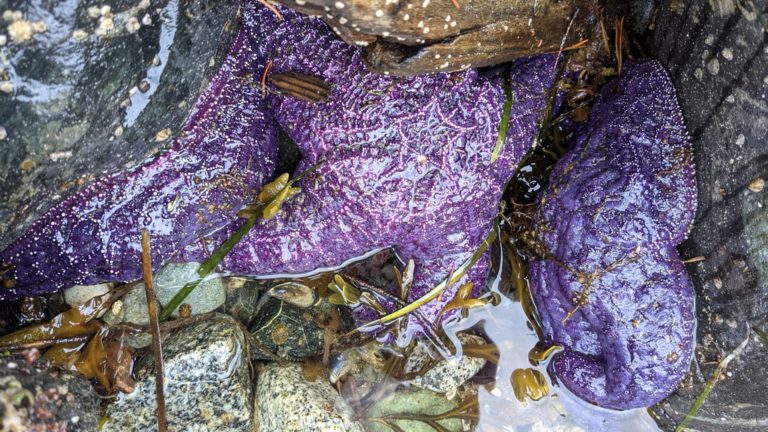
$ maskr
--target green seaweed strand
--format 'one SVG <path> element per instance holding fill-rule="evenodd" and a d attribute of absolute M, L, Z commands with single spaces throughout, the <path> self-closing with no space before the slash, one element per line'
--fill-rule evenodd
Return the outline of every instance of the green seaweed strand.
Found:
<path fill-rule="evenodd" d="M 387 315 L 358 327 L 355 331 L 363 331 L 379 325 L 387 323 L 404 316 L 412 312 L 437 297 L 446 289 L 459 281 L 474 265 L 483 255 L 488 248 L 497 237 L 497 233 L 499 226 L 497 221 L 494 225 L 481 244 L 465 262 L 445 279 L 423 296 L 409 304 Z"/>
<path fill-rule="evenodd" d="M 507 68 L 505 73 L 504 86 L 505 102 L 496 143 L 491 156 L 491 163 L 494 163 L 500 155 L 507 137 L 513 99 L 509 68 Z"/>
<path fill-rule="evenodd" d="M 160 321 L 168 320 L 173 312 L 202 281 L 206 277 L 211 274 L 218 265 L 222 262 L 224 258 L 245 236 L 253 227 L 258 219 L 262 219 L 263 210 L 278 199 L 280 199 L 281 192 L 292 187 L 298 181 L 317 169 L 325 160 L 321 160 L 290 181 L 273 197 L 265 203 L 258 203 L 252 216 L 248 217 L 243 224 L 210 255 L 208 259 L 204 261 L 197 271 L 198 275 L 198 279 L 186 283 L 163 309 L 159 316 Z"/>
<path fill-rule="evenodd" d="M 697 398 L 689 411 L 681 423 L 675 428 L 675 432 L 682 432 L 686 430 L 689 423 L 693 420 L 718 381 L 721 374 L 724 373 L 729 363 L 744 351 L 749 341 L 749 337 L 751 333 L 749 326 L 747 329 L 747 338 L 729 354 L 719 362 L 712 376 L 701 393 Z"/>

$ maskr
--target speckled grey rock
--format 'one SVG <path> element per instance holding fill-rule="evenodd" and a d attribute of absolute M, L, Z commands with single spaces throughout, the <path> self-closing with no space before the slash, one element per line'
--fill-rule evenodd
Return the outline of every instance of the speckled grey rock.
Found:
<path fill-rule="evenodd" d="M 450 400 L 461 386 L 479 372 L 487 362 L 483 359 L 464 355 L 456 359 L 441 360 L 424 374 L 417 377 L 409 382 L 414 386 L 445 394 Z M 414 350 L 409 358 L 405 368 L 406 372 L 415 372 L 420 370 L 426 362 L 430 360 L 430 354 L 424 343 L 420 343 Z M 464 344 L 485 344 L 486 342 L 479 336 L 464 334 L 459 334 L 459 340 Z"/>
<path fill-rule="evenodd" d="M 238 323 L 229 316 L 216 314 L 213 318 L 184 328 L 166 339 L 163 349 L 165 365 L 165 397 L 169 431 L 218 431 L 231 432 L 252 430 L 253 388 L 247 359 L 245 355 L 246 337 Z M 112 404 L 108 407 L 106 415 L 108 419 L 102 431 L 156 430 L 156 416 L 155 379 L 150 358 L 145 358 L 139 363 L 135 391 Z"/>
<path fill-rule="evenodd" d="M 107 324 L 114 325 L 122 323 L 128 323 L 138 325 L 147 325 L 149 321 L 147 309 L 146 294 L 143 285 L 136 283 L 124 296 L 115 302 L 109 311 L 104 314 L 102 318 Z"/>
<path fill-rule="evenodd" d="M 29 431 L 57 431 L 61 432 L 92 431 L 96 429 L 100 417 L 99 398 L 89 383 L 81 377 L 62 373 L 52 374 L 33 367 L 28 369 L 21 357 L 0 358 L 0 431 L 6 432 Z"/>
<path fill-rule="evenodd" d="M 255 406 L 257 427 L 260 432 L 281 432 L 292 431 L 315 432 L 363 432 L 362 426 L 352 420 L 353 410 L 325 379 L 321 377 L 312 382 L 305 380 L 299 364 L 286 364 L 270 363 L 260 372 L 257 385 Z"/>

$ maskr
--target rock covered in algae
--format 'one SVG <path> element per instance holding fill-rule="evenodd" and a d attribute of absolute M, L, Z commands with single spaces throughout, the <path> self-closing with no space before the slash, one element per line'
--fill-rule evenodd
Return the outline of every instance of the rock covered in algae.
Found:
<path fill-rule="evenodd" d="M 565 347 L 553 360 L 549 368 L 560 383 L 582 398 L 605 407 L 623 409 L 651 406 L 671 393 L 689 369 L 694 341 L 694 293 L 690 280 L 676 249 L 690 228 L 696 205 L 696 189 L 691 146 L 670 80 L 661 66 L 653 60 L 626 64 L 621 77 L 603 87 L 586 127 L 580 125 L 569 153 L 556 164 L 549 185 L 539 199 L 534 225 L 535 233 L 547 252 L 545 258 L 531 263 L 531 289 L 547 342 Z"/>

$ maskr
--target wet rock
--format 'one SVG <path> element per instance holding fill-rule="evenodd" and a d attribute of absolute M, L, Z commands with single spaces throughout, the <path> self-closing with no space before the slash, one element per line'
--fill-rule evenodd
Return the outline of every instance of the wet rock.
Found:
<path fill-rule="evenodd" d="M 696 1 L 686 2 L 662 2 L 646 41 L 646 49 L 669 69 L 675 84 L 683 113 L 693 141 L 697 173 L 699 209 L 692 231 L 680 250 L 683 258 L 705 257 L 687 266 L 697 292 L 697 348 L 689 379 L 671 396 L 653 409 L 663 428 L 670 431 L 685 416 L 711 376 L 717 363 L 745 339 L 748 326 L 760 331 L 768 331 L 768 274 L 766 270 L 767 247 L 764 192 L 754 193 L 748 187 L 755 179 L 768 177 L 768 149 L 765 145 L 765 132 L 768 128 L 768 77 L 768 53 L 765 49 L 765 29 L 768 24 L 768 13 L 761 1 Z M 729 364 L 727 375 L 718 382 L 689 427 L 701 431 L 763 431 L 768 423 L 768 382 L 760 377 L 768 376 L 768 354 L 763 341 L 753 334 L 743 353 Z"/>
<path fill-rule="evenodd" d="M 34 368 L 27 368 L 23 359 L 18 357 L 0 358 L 0 431 L 89 431 L 96 430 L 100 416 L 99 397 L 88 382 L 80 377 L 67 374 L 53 374 Z"/>
<path fill-rule="evenodd" d="M 360 388 L 371 383 L 378 383 L 386 378 L 383 370 L 387 361 L 380 350 L 381 346 L 377 343 L 370 343 L 363 346 L 350 348 L 335 355 L 330 359 L 329 368 L 329 380 L 332 384 L 336 384 L 340 380 L 348 375 L 354 375 L 355 379 L 358 384 L 358 390 L 365 391 Z"/>
<path fill-rule="evenodd" d="M 72 287 L 64 291 L 65 302 L 72 307 L 77 307 L 85 303 L 92 298 L 106 294 L 112 289 L 112 284 L 99 284 L 97 285 L 90 285 L 86 286 L 78 285 Z"/>
<path fill-rule="evenodd" d="M 351 319 L 347 313 L 343 314 L 341 309 L 327 303 L 311 308 L 302 308 L 275 298 L 269 298 L 261 306 L 249 328 L 257 345 L 253 351 L 253 356 L 258 359 L 272 360 L 279 359 L 295 361 L 321 355 L 323 351 L 326 334 L 326 329 L 334 332 L 351 328 Z"/>
<path fill-rule="evenodd" d="M 379 71 L 399 75 L 409 75 L 439 71 L 452 71 L 501 63 L 532 54 L 556 51 L 589 36 L 590 29 L 594 29 L 595 19 L 591 12 L 596 10 L 596 2 L 591 0 L 571 0 L 555 2 L 531 2 L 527 0 L 497 0 L 469 1 L 463 0 L 415 1 L 406 5 L 386 0 L 308 0 L 304 1 L 280 0 L 281 3 L 307 14 L 320 16 L 348 43 L 364 46 L 364 56 L 368 65 Z"/>
<path fill-rule="evenodd" d="M 165 307 L 171 300 L 185 284 L 198 278 L 197 269 L 200 267 L 198 263 L 191 262 L 178 264 L 174 263 L 166 265 L 155 277 L 155 294 L 158 301 Z M 196 287 L 184 301 L 191 306 L 192 315 L 210 312 L 216 309 L 224 303 L 226 296 L 224 284 L 221 278 L 208 278 L 199 283 Z M 179 316 L 179 308 L 175 309 L 172 316 Z M 144 292 L 143 282 L 140 286 Z"/>
<path fill-rule="evenodd" d="M 186 1 L 166 0 L 139 11 L 139 0 L 110 0 L 100 4 L 108 6 L 114 29 L 103 36 L 93 36 L 104 16 L 99 11 L 95 19 L 87 14 L 89 1 L 64 2 L 35 1 L 5 3 L 7 7 L 19 12 L 19 18 L 32 23 L 42 22 L 46 29 L 22 44 L 9 41 L 0 48 L 0 69 L 11 92 L 0 92 L 0 117 L 6 136 L 0 147 L 0 248 L 4 247 L 20 234 L 44 211 L 92 180 L 128 164 L 135 164 L 162 147 L 151 138 L 163 128 L 178 129 L 198 95 L 218 68 L 229 47 L 236 21 L 237 4 L 221 4 L 203 0 Z M 132 34 L 125 30 L 125 24 L 132 17 L 145 18 L 148 23 Z M 129 91 L 145 78 L 152 85 L 147 93 Z"/>
<path fill-rule="evenodd" d="M 420 389 L 415 391 L 409 390 L 402 390 L 394 393 L 388 397 L 374 403 L 366 412 L 366 416 L 369 420 L 365 421 L 366 430 L 373 432 L 387 432 L 393 429 L 369 419 L 380 417 L 390 417 L 389 421 L 404 431 L 415 432 L 431 432 L 436 429 L 424 421 L 396 419 L 398 415 L 411 416 L 436 416 L 450 411 L 458 406 L 458 400 L 448 400 L 443 395 L 427 390 Z M 454 432 L 460 432 L 464 430 L 461 419 L 450 418 L 436 421 L 447 431 Z"/>
<path fill-rule="evenodd" d="M 464 355 L 456 359 L 441 360 L 425 373 L 415 378 L 409 382 L 414 386 L 445 394 L 450 399 L 454 397 L 461 386 L 479 372 L 487 362 L 483 359 Z M 430 354 L 424 343 L 420 343 L 414 350 L 406 363 L 405 372 L 409 373 L 418 371 L 437 354 Z M 459 334 L 459 340 L 464 344 L 486 344 L 485 340 L 478 336 L 466 334 Z"/>
<path fill-rule="evenodd" d="M 136 283 L 124 297 L 119 300 L 120 303 L 104 315 L 104 320 L 110 324 L 127 323 L 146 326 L 149 322 L 147 307 L 145 287 L 143 283 Z M 155 296 L 160 305 L 166 305 L 185 284 L 197 278 L 198 263 L 185 263 L 181 264 L 168 264 L 155 275 Z M 224 284 L 221 278 L 209 278 L 201 282 L 182 303 L 190 306 L 192 315 L 207 313 L 215 310 L 225 302 L 226 296 Z M 178 306 L 171 316 L 179 317 Z"/>
<path fill-rule="evenodd" d="M 191 325 L 168 337 L 163 345 L 165 380 L 165 399 L 169 431 L 252 431 L 253 394 L 248 361 L 246 354 L 246 335 L 237 322 L 227 315 L 216 315 L 209 320 Z M 144 358 L 137 368 L 136 390 L 110 405 L 106 415 L 108 419 L 102 431 L 156 430 L 156 413 L 155 380 L 151 358 Z"/>
<path fill-rule="evenodd" d="M 326 431 L 363 432 L 363 427 L 352 419 L 354 414 L 352 409 L 324 378 L 319 377 L 312 381 L 305 379 L 300 364 L 286 364 L 270 363 L 259 373 L 256 391 L 256 415 L 257 429 L 261 432 L 301 431 L 314 432 Z"/>
<path fill-rule="evenodd" d="M 258 309 L 258 302 L 261 293 L 265 289 L 258 280 L 247 280 L 243 278 L 235 277 L 223 278 L 226 292 L 225 308 L 224 312 L 233 316 L 241 322 L 246 323 L 253 319 Z"/>
<path fill-rule="evenodd" d="M 108 312 L 106 312 L 102 318 L 105 322 L 111 325 L 116 325 L 122 323 L 126 323 L 138 325 L 147 325 L 149 322 L 147 307 L 146 294 L 142 286 L 138 284 L 134 284 L 134 286 L 121 298 L 114 303 Z"/>

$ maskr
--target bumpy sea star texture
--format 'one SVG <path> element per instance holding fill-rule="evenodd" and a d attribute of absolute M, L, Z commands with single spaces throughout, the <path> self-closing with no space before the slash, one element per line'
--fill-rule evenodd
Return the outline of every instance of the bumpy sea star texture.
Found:
<path fill-rule="evenodd" d="M 622 78 L 605 85 L 593 109 L 588 125 L 580 128 L 570 151 L 553 169 L 550 184 L 540 198 L 533 228 L 550 256 L 530 263 L 531 289 L 545 337 L 550 343 L 563 346 L 564 350 L 553 359 L 549 369 L 565 386 L 582 398 L 605 407 L 623 409 L 650 406 L 668 395 L 675 388 L 689 368 L 695 334 L 694 293 L 690 280 L 675 248 L 686 236 L 695 211 L 696 190 L 691 146 L 670 80 L 658 63 L 648 61 L 626 64 Z"/>
<path fill-rule="evenodd" d="M 154 266 L 171 261 L 201 261 L 237 224 L 234 213 L 254 196 L 259 184 L 273 175 L 277 146 L 273 123 L 280 124 L 301 151 L 300 172 L 324 157 L 325 161 L 316 172 L 300 182 L 302 193 L 285 204 L 275 219 L 261 220 L 223 262 L 222 271 L 261 275 L 308 272 L 319 267 L 333 267 L 373 249 L 393 246 L 403 260 L 415 259 L 416 273 L 409 302 L 423 295 L 469 257 L 491 229 L 503 187 L 532 142 L 555 74 L 553 55 L 520 61 L 511 70 L 515 103 L 508 135 L 498 160 L 491 162 L 505 100 L 502 74 L 481 75 L 476 71 L 398 79 L 365 71 L 359 51 L 337 39 L 322 21 L 283 10 L 284 22 L 258 4 L 247 4 L 230 59 L 197 103 L 196 112 L 168 152 L 144 166 L 100 181 L 48 211 L 25 235 L 0 254 L 0 259 L 15 266 L 9 273 L 17 285 L 0 293 L 6 299 L 106 280 L 126 281 L 140 278 L 139 241 L 142 227 L 152 232 Z M 319 77 L 334 86 L 327 102 L 314 104 L 273 94 L 262 100 L 258 82 L 269 59 L 274 62 L 269 74 L 292 71 Z M 466 278 L 482 289 L 488 269 L 487 255 L 473 267 Z M 420 308 L 420 313 L 433 322 L 451 294 Z M 421 328 L 411 320 L 407 337 Z"/>

